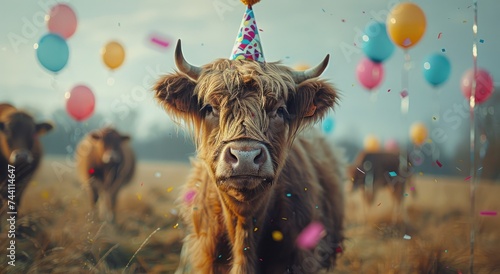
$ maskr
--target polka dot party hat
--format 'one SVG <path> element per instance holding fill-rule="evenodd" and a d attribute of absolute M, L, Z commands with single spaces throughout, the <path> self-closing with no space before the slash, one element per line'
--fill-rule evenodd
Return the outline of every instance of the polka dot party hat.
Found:
<path fill-rule="evenodd" d="M 259 32 L 252 7 L 252 5 L 260 1 L 261 0 L 241 0 L 247 7 L 243 17 L 241 24 L 230 59 L 233 60 L 253 60 L 259 62 L 265 62 L 265 61 L 260 40 Z"/>

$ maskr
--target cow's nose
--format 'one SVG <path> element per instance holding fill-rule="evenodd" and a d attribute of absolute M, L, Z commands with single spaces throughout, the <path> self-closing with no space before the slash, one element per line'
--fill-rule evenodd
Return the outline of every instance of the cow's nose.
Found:
<path fill-rule="evenodd" d="M 14 165 L 23 163 L 27 163 L 29 164 L 33 161 L 33 157 L 30 151 L 29 151 L 25 149 L 19 149 L 13 151 L 10 156 L 10 162 L 14 164 Z"/>
<path fill-rule="evenodd" d="M 230 146 L 225 150 L 224 161 L 232 167 L 234 175 L 258 175 L 260 168 L 266 163 L 267 159 L 267 153 L 265 153 L 265 148 L 263 145 L 259 144 L 250 147 L 246 146 L 241 147 L 235 146 Z"/>

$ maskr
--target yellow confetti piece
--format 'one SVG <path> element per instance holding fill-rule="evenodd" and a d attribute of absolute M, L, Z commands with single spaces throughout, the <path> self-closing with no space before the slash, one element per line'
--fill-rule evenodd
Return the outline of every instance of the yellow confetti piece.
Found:
<path fill-rule="evenodd" d="M 169 187 L 168 189 L 167 187 L 167 192 L 169 193 L 175 188 L 173 187 Z"/>
<path fill-rule="evenodd" d="M 45 190 L 43 190 L 42 192 L 41 190 L 41 195 L 42 199 L 46 199 L 45 200 L 49 199 L 50 194 L 49 191 Z"/>
<path fill-rule="evenodd" d="M 286 217 L 282 217 L 282 221 L 283 220 L 287 221 L 287 218 Z"/>
<path fill-rule="evenodd" d="M 173 227 L 175 229 L 177 229 L 179 225 L 177 222 Z"/>
<path fill-rule="evenodd" d="M 142 199 L 142 194 L 138 193 L 136 195 L 138 200 L 141 201 Z"/>
<path fill-rule="evenodd" d="M 255 233 L 258 229 L 258 227 L 255 227 L 254 230 Z"/>
<path fill-rule="evenodd" d="M 273 231 L 272 233 L 272 237 L 274 241 L 281 241 L 283 238 L 283 234 L 279 231 Z"/>
<path fill-rule="evenodd" d="M 305 186 L 304 191 L 307 191 L 309 189 L 306 187 Z"/>

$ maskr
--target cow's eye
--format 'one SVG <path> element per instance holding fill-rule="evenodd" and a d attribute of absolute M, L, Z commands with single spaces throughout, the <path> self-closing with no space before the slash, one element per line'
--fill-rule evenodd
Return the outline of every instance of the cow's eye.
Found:
<path fill-rule="evenodd" d="M 280 117 L 282 118 L 287 117 L 288 112 L 287 111 L 284 107 L 280 107 L 276 110 L 276 114 Z"/>
<path fill-rule="evenodd" d="M 211 104 L 208 104 L 204 106 L 201 110 L 204 114 L 206 116 L 210 115 L 217 116 L 218 116 L 218 110 L 210 105 Z"/>

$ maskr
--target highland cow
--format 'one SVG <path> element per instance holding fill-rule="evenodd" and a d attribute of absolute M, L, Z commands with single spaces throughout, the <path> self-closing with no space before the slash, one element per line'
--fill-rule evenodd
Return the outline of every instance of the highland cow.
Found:
<path fill-rule="evenodd" d="M 17 109 L 13 106 L 9 104 L 0 104 L 0 165 L 2 169 L 0 173 L 1 209 L 0 216 L 7 212 L 7 207 L 13 204 L 8 201 L 14 202 L 15 207 L 9 208 L 9 211 L 18 211 L 23 194 L 33 175 L 39 166 L 42 156 L 42 147 L 38 137 L 49 131 L 54 127 L 48 122 L 36 123 L 31 115 L 23 111 Z M 12 173 L 7 171 L 12 169 Z"/>
<path fill-rule="evenodd" d="M 93 131 L 86 135 L 79 143 L 76 150 L 76 161 L 79 176 L 90 197 L 90 204 L 94 213 L 98 202 L 97 212 L 100 219 L 107 221 L 113 221 L 116 214 L 116 200 L 120 189 L 131 181 L 135 168 L 135 156 L 129 144 L 130 137 L 126 135 L 121 134 L 114 129 L 108 127 Z"/>
<path fill-rule="evenodd" d="M 278 63 L 260 63 L 255 61 L 219 59 L 200 68 L 191 65 L 184 59 L 179 39 L 175 53 L 175 61 L 179 71 L 162 77 L 154 87 L 156 99 L 176 121 L 187 123 L 192 130 L 198 156 L 192 160 L 193 168 L 191 176 L 185 187 L 180 212 L 188 233 L 185 239 L 178 273 L 222 273 L 243 274 L 266 273 L 315 273 L 325 268 L 332 268 L 344 238 L 343 233 L 344 204 L 341 184 L 345 168 L 320 133 L 307 128 L 322 118 L 337 103 L 337 90 L 326 81 L 318 79 L 328 64 L 329 55 L 318 66 L 305 71 L 295 71 Z M 313 248 L 302 248 L 296 244 L 299 233 L 312 222 L 321 222 L 325 228 L 319 241 Z M 273 237 L 278 231 L 282 237 Z"/>

